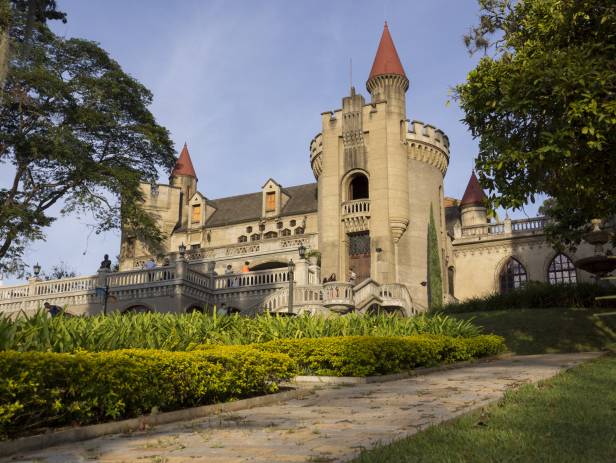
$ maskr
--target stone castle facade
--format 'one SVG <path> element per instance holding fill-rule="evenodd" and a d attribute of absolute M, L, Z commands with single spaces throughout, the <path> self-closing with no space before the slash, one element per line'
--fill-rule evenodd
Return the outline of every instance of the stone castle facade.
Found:
<path fill-rule="evenodd" d="M 575 253 L 557 253 L 547 241 L 543 231 L 545 220 L 541 217 L 518 220 L 488 221 L 484 194 L 473 172 L 461 200 L 444 196 L 443 181 L 451 158 L 449 138 L 439 128 L 408 118 L 406 103 L 409 82 L 386 24 L 367 83 L 368 99 L 353 89 L 342 101 L 342 108 L 321 113 L 321 130 L 309 144 L 309 162 L 317 182 L 287 187 L 270 178 L 254 193 L 211 200 L 198 190 L 198 181 L 187 145 L 183 147 L 167 185 L 142 184 L 146 209 L 156 216 L 166 238 L 163 252 L 153 256 L 128 229 L 122 230 L 119 272 L 111 272 L 107 260 L 96 275 L 51 281 L 32 278 L 27 285 L 0 288 L 0 312 L 34 311 L 45 302 L 62 305 L 74 314 L 116 311 L 210 311 L 225 305 L 247 314 L 261 311 L 302 313 L 368 311 L 377 308 L 400 311 L 408 315 L 428 310 L 428 226 L 432 219 L 435 225 L 444 301 L 461 300 L 510 290 L 531 281 L 562 283 L 590 280 L 591 276 L 575 267 L 576 260 L 594 254 L 590 245 L 583 243 Z"/>
<path fill-rule="evenodd" d="M 205 272 L 225 273 L 229 265 L 234 273 L 240 273 L 246 262 L 251 271 L 285 268 L 290 259 L 296 259 L 299 244 L 320 253 L 320 273 L 317 282 L 334 275 L 336 281 L 347 282 L 352 269 L 357 275 L 356 284 L 368 278 L 380 284 L 397 283 L 406 287 L 416 308 L 423 310 L 428 304 L 427 273 L 427 248 L 428 224 L 432 212 L 436 226 L 440 253 L 443 293 L 447 299 L 465 299 L 511 288 L 530 280 L 563 282 L 589 279 L 590 275 L 575 269 L 573 261 L 593 251 L 584 244 L 574 255 L 556 253 L 546 241 L 543 232 L 544 219 L 488 221 L 484 201 L 485 196 L 473 173 L 463 198 L 459 200 L 444 196 L 443 181 L 450 160 L 450 145 L 447 135 L 432 125 L 408 119 L 406 101 L 409 82 L 386 24 L 367 83 L 368 100 L 351 88 L 351 94 L 343 98 L 341 108 L 321 114 L 322 131 L 310 142 L 310 163 L 317 183 L 286 187 L 269 178 L 256 193 L 211 200 L 198 191 L 197 177 L 186 144 L 182 150 L 168 185 L 143 185 L 148 210 L 160 217 L 160 225 L 168 237 L 165 254 L 157 260 L 173 259 L 182 244 L 186 246 L 188 260 Z M 126 231 L 122 237 L 121 270 L 141 268 L 150 255 Z"/>

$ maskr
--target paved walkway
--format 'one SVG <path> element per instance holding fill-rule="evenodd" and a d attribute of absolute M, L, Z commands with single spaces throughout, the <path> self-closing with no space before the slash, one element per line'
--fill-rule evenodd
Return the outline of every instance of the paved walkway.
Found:
<path fill-rule="evenodd" d="M 122 435 L 114 435 L 49 449 L 15 457 L 8 461 L 56 462 L 60 463 L 93 461 L 116 462 L 157 462 L 161 463 L 190 462 L 224 463 L 247 462 L 324 462 L 343 461 L 353 458 L 364 448 L 402 438 L 426 427 L 487 404 L 501 397 L 506 389 L 548 378 L 566 368 L 596 357 L 597 353 L 555 354 L 531 356 L 516 356 L 501 360 L 389 382 L 349 386 L 334 386 L 322 389 L 307 398 L 192 421 L 161 426 L 148 431 Z"/>

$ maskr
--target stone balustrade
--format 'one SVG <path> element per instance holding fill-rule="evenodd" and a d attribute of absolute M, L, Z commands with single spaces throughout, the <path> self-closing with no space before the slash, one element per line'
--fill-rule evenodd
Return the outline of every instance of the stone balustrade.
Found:
<path fill-rule="evenodd" d="M 0 313 L 12 315 L 22 311 L 27 313 L 39 309 L 45 302 L 66 307 L 72 314 L 94 314 L 104 311 L 123 311 L 133 306 L 151 307 L 155 310 L 182 312 L 196 306 L 204 309 L 224 302 L 250 312 L 262 311 L 283 312 L 288 310 L 289 273 L 287 268 L 282 268 L 227 275 L 200 272 L 186 260 L 178 260 L 174 265 L 155 268 L 113 273 L 103 269 L 97 275 L 84 277 L 47 281 L 30 280 L 29 284 L 0 288 Z M 299 260 L 296 264 L 294 294 L 294 312 L 300 313 L 324 310 L 342 311 L 356 307 L 374 295 L 382 305 L 399 306 L 408 312 L 413 305 L 407 290 L 403 285 L 380 285 L 372 281 L 369 285 L 359 285 L 357 292 L 350 283 L 338 282 L 319 283 L 320 269 L 304 260 Z"/>
<path fill-rule="evenodd" d="M 479 224 L 461 227 L 458 238 L 465 238 L 516 234 L 533 234 L 538 232 L 542 232 L 545 227 L 546 222 L 546 218 L 542 217 L 536 217 L 538 218 L 520 219 L 516 220 L 506 219 L 503 222 L 491 224 Z"/>

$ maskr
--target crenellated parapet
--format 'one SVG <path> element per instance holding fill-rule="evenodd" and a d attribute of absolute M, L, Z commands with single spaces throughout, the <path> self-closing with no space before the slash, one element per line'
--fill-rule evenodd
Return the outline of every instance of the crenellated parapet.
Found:
<path fill-rule="evenodd" d="M 310 144 L 310 160 L 313 173 L 316 179 L 318 179 L 322 171 L 323 165 L 322 155 L 323 147 L 323 141 L 322 134 L 318 133 L 312 140 Z"/>
<path fill-rule="evenodd" d="M 413 121 L 408 124 L 408 130 L 406 136 L 406 141 L 408 148 L 408 154 L 410 158 L 424 162 L 437 168 L 445 175 L 449 162 L 449 140 L 447 136 L 443 131 L 432 126 L 419 121 Z"/>

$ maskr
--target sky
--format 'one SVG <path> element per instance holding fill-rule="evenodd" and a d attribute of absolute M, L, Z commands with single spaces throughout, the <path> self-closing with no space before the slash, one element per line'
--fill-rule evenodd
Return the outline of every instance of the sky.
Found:
<path fill-rule="evenodd" d="M 341 107 L 341 99 L 348 94 L 351 83 L 369 100 L 365 85 L 386 19 L 410 84 L 407 99 L 407 117 L 437 126 L 450 137 L 451 160 L 445 180 L 445 195 L 461 198 L 467 184 L 478 145 L 461 121 L 463 114 L 452 99 L 451 89 L 465 79 L 480 57 L 468 55 L 462 37 L 478 20 L 477 0 L 325 0 L 208 1 L 204 0 L 57 0 L 59 10 L 67 12 L 68 23 L 52 22 L 52 29 L 61 36 L 84 38 L 98 42 L 125 70 L 153 92 L 154 98 L 151 110 L 159 123 L 168 128 L 178 151 L 186 141 L 199 180 L 198 189 L 209 199 L 257 191 L 270 176 L 284 186 L 315 182 L 309 163 L 309 142 L 320 130 L 322 112 Z M 60 217 L 47 231 L 47 240 L 30 245 L 24 259 L 30 266 L 38 261 L 45 271 L 62 261 L 79 274 L 94 274 L 105 252 L 114 257 L 119 253 L 119 231 L 96 235 L 91 232 L 92 220 L 87 217 Z M 536 205 L 510 214 L 513 218 L 536 214 Z M 6 168 L 0 174 L 0 186 L 5 187 L 9 181 Z M 168 183 L 167 175 L 161 175 L 160 183 Z M 18 283 L 7 277 L 5 284 Z"/>

